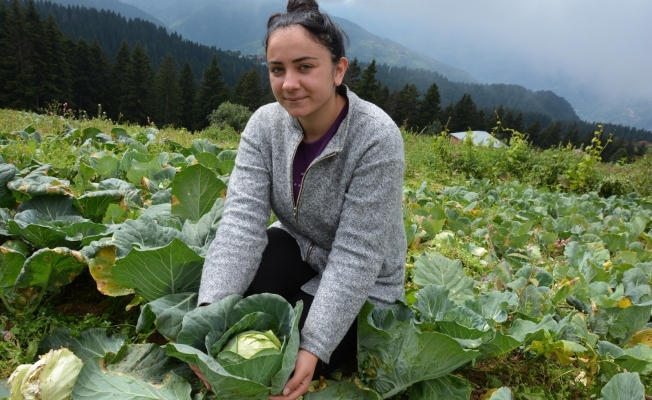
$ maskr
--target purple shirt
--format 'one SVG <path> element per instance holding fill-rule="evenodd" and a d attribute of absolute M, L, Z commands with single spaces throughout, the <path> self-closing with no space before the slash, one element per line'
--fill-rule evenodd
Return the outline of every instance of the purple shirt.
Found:
<path fill-rule="evenodd" d="M 307 169 L 314 160 L 321 154 L 337 131 L 348 113 L 349 105 L 347 100 L 347 102 L 334 122 L 327 132 L 318 139 L 312 142 L 302 141 L 298 147 L 293 162 L 293 192 L 295 204 L 297 203 L 303 177 Z"/>

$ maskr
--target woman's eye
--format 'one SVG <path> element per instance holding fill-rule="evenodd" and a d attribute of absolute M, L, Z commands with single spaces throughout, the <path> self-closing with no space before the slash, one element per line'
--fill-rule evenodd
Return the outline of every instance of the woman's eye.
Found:
<path fill-rule="evenodd" d="M 299 69 L 303 70 L 307 70 L 311 68 L 313 68 L 309 65 L 301 65 Z"/>
<path fill-rule="evenodd" d="M 274 68 L 270 69 L 270 72 L 275 74 L 278 73 L 279 73 L 283 70 L 280 68 Z"/>

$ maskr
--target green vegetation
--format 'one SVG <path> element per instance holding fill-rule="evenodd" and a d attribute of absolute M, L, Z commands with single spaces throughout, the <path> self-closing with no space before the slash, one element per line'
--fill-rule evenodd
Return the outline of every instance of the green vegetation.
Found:
<path fill-rule="evenodd" d="M 578 150 L 568 147 L 534 150 L 519 132 L 511 131 L 509 148 L 473 147 L 468 140 L 452 145 L 446 135 L 421 135 L 404 131 L 407 162 L 405 181 L 404 217 L 409 249 L 406 280 L 407 302 L 383 311 L 367 304 L 360 315 L 358 367 L 314 385 L 321 390 L 304 398 L 431 399 L 445 391 L 454 399 L 515 397 L 552 399 L 583 398 L 621 399 L 625 387 L 637 396 L 652 387 L 652 289 L 652 187 L 649 176 L 650 154 L 624 166 L 599 162 L 604 143 L 598 130 L 590 147 Z M 131 382 L 156 396 L 185 398 L 202 387 L 184 361 L 200 359 L 202 336 L 214 342 L 222 335 L 185 333 L 186 318 L 208 308 L 195 309 L 196 293 L 203 258 L 221 217 L 224 194 L 239 138 L 234 129 L 214 126 L 194 135 L 182 130 L 115 125 L 106 119 L 0 111 L 0 177 L 5 188 L 0 194 L 0 232 L 2 236 L 0 270 L 1 313 L 0 370 L 4 378 L 20 364 L 34 363 L 36 355 L 66 346 L 85 363 L 72 391 L 81 398 L 103 395 L 120 396 Z M 218 362 L 245 373 L 241 360 L 229 353 Z M 204 373 L 215 369 L 211 379 L 222 382 L 220 369 L 207 359 Z M 255 327 L 245 323 L 236 330 L 275 330 L 274 325 Z M 276 383 L 250 383 L 263 394 Z M 157 367 L 137 376 L 131 372 L 145 364 Z M 167 375 L 164 386 L 153 384 Z"/>

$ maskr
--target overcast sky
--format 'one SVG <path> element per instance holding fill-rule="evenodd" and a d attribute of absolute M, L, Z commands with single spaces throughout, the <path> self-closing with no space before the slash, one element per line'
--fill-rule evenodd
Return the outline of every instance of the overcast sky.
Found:
<path fill-rule="evenodd" d="M 482 81 L 488 83 L 502 82 L 523 84 L 532 89 L 558 89 L 568 84 L 569 79 L 579 87 L 596 89 L 598 93 L 625 98 L 652 98 L 652 0 L 320 0 L 320 6 L 331 14 L 349 19 L 375 34 L 394 40 L 408 47 L 467 71 Z"/>

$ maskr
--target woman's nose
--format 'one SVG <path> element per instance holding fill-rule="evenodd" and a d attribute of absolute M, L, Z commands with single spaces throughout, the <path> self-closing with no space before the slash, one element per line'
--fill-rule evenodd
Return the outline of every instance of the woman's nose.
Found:
<path fill-rule="evenodd" d="M 292 71 L 287 71 L 284 77 L 283 85 L 283 89 L 286 90 L 292 90 L 297 89 L 300 85 L 300 78 L 298 74 L 296 72 Z"/>

